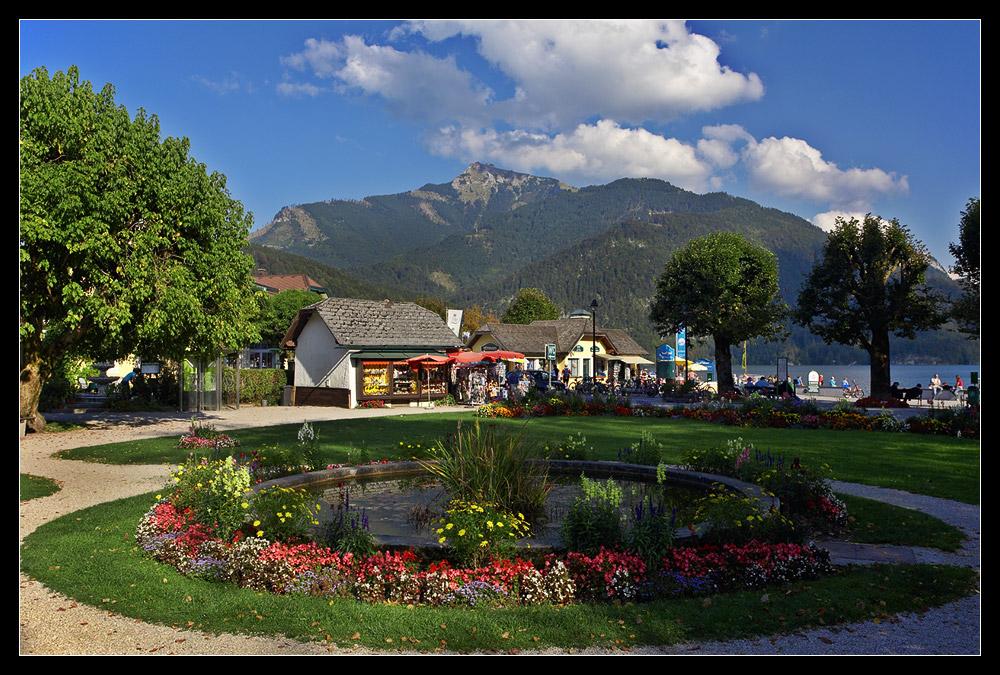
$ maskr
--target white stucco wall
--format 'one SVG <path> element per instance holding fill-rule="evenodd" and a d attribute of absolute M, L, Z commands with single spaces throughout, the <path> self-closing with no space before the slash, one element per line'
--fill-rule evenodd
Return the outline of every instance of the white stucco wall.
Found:
<path fill-rule="evenodd" d="M 313 315 L 301 332 L 297 341 L 295 353 L 295 386 L 310 387 L 328 387 L 354 389 L 355 373 L 349 357 L 350 351 L 338 345 L 321 317 Z"/>

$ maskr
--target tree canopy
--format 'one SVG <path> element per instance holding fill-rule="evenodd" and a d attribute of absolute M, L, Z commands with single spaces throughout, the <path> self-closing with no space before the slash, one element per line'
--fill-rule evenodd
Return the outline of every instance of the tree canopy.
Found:
<path fill-rule="evenodd" d="M 536 288 L 522 288 L 503 315 L 503 322 L 513 324 L 529 324 L 536 320 L 542 320 L 559 319 L 559 309 L 543 292 Z"/>
<path fill-rule="evenodd" d="M 649 319 L 661 336 L 674 335 L 683 325 L 690 337 L 712 337 L 715 344 L 716 369 L 721 393 L 732 391 L 734 387 L 731 363 L 731 347 L 744 340 L 755 338 L 776 339 L 783 335 L 787 308 L 779 294 L 777 258 L 770 251 L 733 232 L 719 232 L 694 240 L 676 252 L 666 264 L 657 284 L 657 291 L 650 308 Z"/>
<path fill-rule="evenodd" d="M 834 342 L 858 346 L 866 350 L 870 358 L 872 396 L 887 399 L 890 383 L 890 333 L 912 339 L 918 331 L 939 327 L 946 318 L 942 297 L 923 284 L 930 258 L 926 250 L 898 220 L 886 221 L 868 214 L 863 220 L 838 218 L 821 254 L 805 281 L 794 312 L 795 321 L 830 343 Z"/>
<path fill-rule="evenodd" d="M 261 312 L 257 320 L 257 326 L 260 333 L 261 341 L 270 345 L 278 346 L 301 308 L 323 301 L 323 296 L 315 292 L 298 289 L 289 289 L 273 295 L 267 295 L 261 304 Z"/>
<path fill-rule="evenodd" d="M 500 319 L 491 312 L 482 308 L 477 303 L 464 312 L 462 331 L 470 334 L 474 333 L 482 326 L 487 323 L 499 323 Z"/>
<path fill-rule="evenodd" d="M 960 331 L 967 334 L 970 339 L 977 338 L 980 332 L 980 292 L 981 274 L 980 265 L 981 241 L 980 198 L 973 198 L 968 201 L 966 208 L 961 214 L 959 226 L 959 241 L 948 246 L 956 261 L 951 271 L 961 277 L 960 281 L 964 294 L 953 304 L 952 313 Z"/>
<path fill-rule="evenodd" d="M 188 156 L 188 139 L 160 138 L 159 120 L 140 109 L 132 120 L 125 108 L 114 103 L 114 88 L 108 84 L 97 94 L 74 67 L 50 77 L 43 67 L 20 80 L 20 266 L 21 417 L 36 418 L 38 394 L 57 357 L 69 353 L 110 360 L 134 352 L 177 359 L 189 354 L 199 356 L 223 347 L 240 347 L 257 335 L 251 321 L 257 310 L 250 274 L 253 261 L 243 253 L 252 219 L 228 193 L 224 175 L 212 173 Z"/>

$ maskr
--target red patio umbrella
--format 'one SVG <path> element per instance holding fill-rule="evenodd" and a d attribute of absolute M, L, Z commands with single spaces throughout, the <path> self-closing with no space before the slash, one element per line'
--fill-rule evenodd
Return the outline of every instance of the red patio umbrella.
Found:
<path fill-rule="evenodd" d="M 451 362 L 452 357 L 438 354 L 426 354 L 414 357 L 405 360 L 408 364 L 413 365 L 425 361 L 429 361 L 437 363 L 444 363 Z"/>
<path fill-rule="evenodd" d="M 501 358 L 496 356 L 497 352 L 490 352 L 486 353 L 470 351 L 459 352 L 452 355 L 453 362 L 457 364 L 466 364 L 477 363 L 486 361 L 495 362 Z"/>
<path fill-rule="evenodd" d="M 525 354 L 513 351 L 503 350 L 498 350 L 490 353 L 498 358 L 498 359 L 509 360 L 525 359 Z"/>
<path fill-rule="evenodd" d="M 418 365 L 423 362 L 440 363 L 449 363 L 453 361 L 453 357 L 436 354 L 426 354 L 414 357 L 405 360 L 409 365 L 414 366 Z M 427 375 L 428 405 L 430 402 L 430 372 L 428 368 Z"/>

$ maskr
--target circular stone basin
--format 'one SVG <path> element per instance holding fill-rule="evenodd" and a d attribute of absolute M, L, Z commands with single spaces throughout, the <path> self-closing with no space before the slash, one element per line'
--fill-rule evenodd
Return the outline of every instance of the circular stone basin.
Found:
<path fill-rule="evenodd" d="M 443 548 L 434 529 L 448 502 L 448 495 L 438 480 L 413 460 L 374 465 L 350 466 L 285 477 L 263 483 L 255 489 L 276 485 L 309 489 L 324 505 L 320 523 L 339 516 L 338 507 L 347 501 L 355 514 L 364 509 L 377 544 L 392 547 Z M 654 504 L 677 508 L 676 524 L 678 537 L 690 536 L 689 524 L 696 532 L 700 526 L 691 522 L 693 502 L 715 484 L 722 484 L 730 490 L 760 496 L 763 510 L 771 506 L 772 498 L 764 499 L 760 487 L 720 476 L 670 468 L 662 487 L 656 483 L 656 468 L 623 463 L 559 460 L 535 460 L 548 469 L 550 480 L 556 484 L 549 496 L 546 507 L 547 523 L 532 523 L 534 537 L 518 544 L 542 550 L 558 546 L 560 521 L 579 492 L 580 474 L 602 482 L 610 476 L 623 487 L 624 497 L 622 511 L 626 514 L 647 495 L 652 495 Z"/>

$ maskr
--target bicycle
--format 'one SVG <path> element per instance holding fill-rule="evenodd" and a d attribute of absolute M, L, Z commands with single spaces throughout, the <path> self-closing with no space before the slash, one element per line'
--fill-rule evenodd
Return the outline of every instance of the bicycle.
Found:
<path fill-rule="evenodd" d="M 844 391 L 845 397 L 849 398 L 853 398 L 860 399 L 865 397 L 865 391 L 856 385 L 856 381 L 852 381 L 852 386 Z"/>

